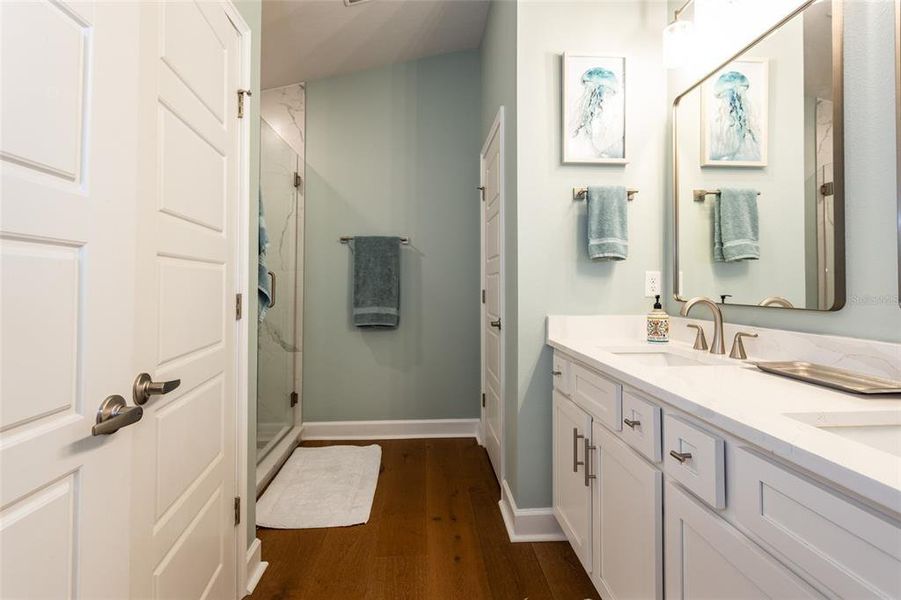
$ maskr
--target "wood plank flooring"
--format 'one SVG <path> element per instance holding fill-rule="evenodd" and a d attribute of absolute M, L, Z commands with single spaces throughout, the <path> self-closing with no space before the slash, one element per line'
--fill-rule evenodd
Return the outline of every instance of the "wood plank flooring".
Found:
<path fill-rule="evenodd" d="M 334 443 L 364 445 L 378 442 L 383 452 L 380 476 L 369 523 L 347 528 L 280 530 L 258 528 L 263 560 L 270 563 L 251 600 L 340 599 L 386 600 L 415 599 L 579 600 L 599 597 L 568 543 L 510 543 L 498 506 L 500 491 L 486 453 L 473 439 L 424 439 Z M 329 445 L 329 442 L 308 442 L 304 445 Z"/>

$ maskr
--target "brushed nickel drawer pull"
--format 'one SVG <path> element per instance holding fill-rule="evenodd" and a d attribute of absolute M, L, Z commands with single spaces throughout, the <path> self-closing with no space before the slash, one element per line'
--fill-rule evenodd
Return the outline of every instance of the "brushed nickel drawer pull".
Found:
<path fill-rule="evenodd" d="M 596 449 L 597 447 L 590 444 L 590 440 L 586 437 L 584 437 L 585 464 L 584 477 L 584 483 L 585 487 L 590 487 L 590 480 L 595 479 L 596 475 L 590 474 L 591 467 L 590 466 L 590 452 Z"/>
<path fill-rule="evenodd" d="M 578 433 L 578 429 L 574 427 L 573 430 L 573 472 L 576 473 L 579 466 L 584 464 L 584 462 L 578 460 L 578 440 L 584 437 Z"/>
<path fill-rule="evenodd" d="M 670 456 L 677 460 L 678 462 L 683 463 L 692 458 L 692 453 L 681 453 L 674 450 L 670 450 Z"/>
<path fill-rule="evenodd" d="M 625 424 L 632 429 L 641 425 L 640 421 L 636 420 L 632 420 L 625 418 L 624 419 L 624 424 Z"/>

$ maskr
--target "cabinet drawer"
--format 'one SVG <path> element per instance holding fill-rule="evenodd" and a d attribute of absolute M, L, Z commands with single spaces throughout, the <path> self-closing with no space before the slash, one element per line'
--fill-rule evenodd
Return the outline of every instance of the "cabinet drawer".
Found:
<path fill-rule="evenodd" d="M 658 407 L 628 391 L 623 391 L 622 410 L 623 424 L 621 436 L 627 443 L 653 462 L 661 462 L 661 409 Z"/>
<path fill-rule="evenodd" d="M 606 426 L 615 431 L 620 431 L 622 427 L 622 386 L 578 365 L 571 365 L 572 375 L 573 399 L 596 417 Z"/>
<path fill-rule="evenodd" d="M 745 449 L 736 449 L 730 473 L 734 489 L 730 504 L 734 509 L 737 522 L 820 582 L 836 595 L 845 598 L 901 598 L 901 528 L 898 523 L 880 517 L 859 506 L 853 501 L 828 490 Z"/>
<path fill-rule="evenodd" d="M 704 501 L 718 509 L 725 508 L 724 441 L 720 438 L 673 416 L 666 415 L 664 419 L 664 445 L 663 449 L 665 472 L 678 481 Z"/>
<path fill-rule="evenodd" d="M 553 358 L 553 375 L 554 389 L 568 397 L 571 397 L 572 385 L 571 381 L 572 377 L 572 363 L 555 351 Z"/>

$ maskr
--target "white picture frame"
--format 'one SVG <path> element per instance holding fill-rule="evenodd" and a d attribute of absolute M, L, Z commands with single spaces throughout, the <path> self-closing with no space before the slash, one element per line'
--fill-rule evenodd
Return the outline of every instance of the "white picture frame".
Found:
<path fill-rule="evenodd" d="M 562 120 L 561 124 L 562 160 L 563 164 L 597 164 L 626 165 L 626 57 L 618 56 L 564 53 L 562 68 Z"/>
<path fill-rule="evenodd" d="M 701 87 L 701 167 L 766 167 L 768 158 L 769 98 L 769 60 L 764 58 L 741 58 L 730 63 L 705 81 Z M 736 117 L 737 109 L 741 113 Z"/>

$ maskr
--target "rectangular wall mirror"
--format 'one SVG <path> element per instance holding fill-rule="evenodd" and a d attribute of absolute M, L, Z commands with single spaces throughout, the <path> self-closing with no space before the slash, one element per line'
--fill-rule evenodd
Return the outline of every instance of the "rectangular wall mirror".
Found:
<path fill-rule="evenodd" d="M 742 51 L 676 98 L 673 111 L 674 243 L 674 294 L 677 301 L 703 295 L 727 304 L 827 311 L 840 309 L 845 303 L 842 105 L 842 0 L 811 0 Z"/>

